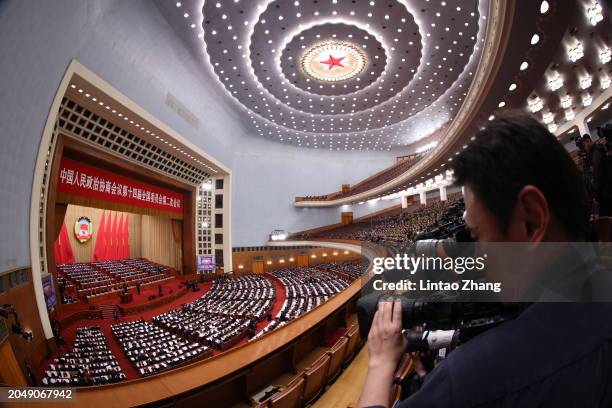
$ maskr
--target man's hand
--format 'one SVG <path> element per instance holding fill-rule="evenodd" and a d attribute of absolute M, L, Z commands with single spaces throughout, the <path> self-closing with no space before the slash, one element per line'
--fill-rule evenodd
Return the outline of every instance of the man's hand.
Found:
<path fill-rule="evenodd" d="M 359 402 L 359 407 L 378 406 L 388 407 L 391 403 L 391 389 L 395 370 L 399 361 L 407 346 L 407 341 L 401 332 L 402 328 L 402 312 L 401 301 L 383 301 L 378 303 L 378 309 L 374 316 L 373 321 L 368 337 L 369 366 L 366 381 Z"/>
<path fill-rule="evenodd" d="M 372 325 L 368 337 L 369 365 L 371 367 L 383 365 L 384 366 L 391 365 L 394 370 L 398 362 L 405 351 L 407 346 L 407 341 L 402 333 L 402 308 L 400 300 L 390 301 L 382 300 L 378 305 L 378 309 L 374 316 Z"/>

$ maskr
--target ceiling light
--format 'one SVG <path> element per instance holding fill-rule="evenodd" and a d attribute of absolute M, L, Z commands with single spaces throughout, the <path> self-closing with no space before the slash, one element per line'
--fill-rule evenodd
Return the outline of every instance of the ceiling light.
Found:
<path fill-rule="evenodd" d="M 557 129 L 557 125 L 554 123 L 552 123 L 548 125 L 548 128 L 551 133 L 554 133 Z"/>
<path fill-rule="evenodd" d="M 581 96 L 583 106 L 586 107 L 590 106 L 592 102 L 592 96 L 587 92 L 582 94 L 582 98 Z"/>
<path fill-rule="evenodd" d="M 602 89 L 604 90 L 609 88 L 611 84 L 611 80 L 607 73 L 603 73 L 601 77 L 600 78 L 600 84 Z"/>
<path fill-rule="evenodd" d="M 549 5 L 548 1 L 544 0 L 541 4 L 540 7 L 540 13 L 542 14 L 546 14 L 548 11 L 550 6 Z"/>
<path fill-rule="evenodd" d="M 553 122 L 554 118 L 554 115 L 549 111 L 543 115 L 543 121 L 545 124 L 549 124 Z"/>
<path fill-rule="evenodd" d="M 571 96 L 567 95 L 563 95 L 565 96 L 560 97 L 561 107 L 565 109 L 570 107 L 572 104 L 572 100 Z"/>
<path fill-rule="evenodd" d="M 530 45 L 536 45 L 540 40 L 540 38 L 538 34 L 534 34 L 531 39 L 530 43 L 532 44 Z"/>
<path fill-rule="evenodd" d="M 591 25 L 595 26 L 598 23 L 603 20 L 602 8 L 600 4 L 596 1 L 594 1 L 586 10 L 586 14 L 587 18 L 591 24 Z"/>
<path fill-rule="evenodd" d="M 501 108 L 505 106 L 506 105 L 504 101 L 501 101 L 498 105 L 499 108 Z"/>
<path fill-rule="evenodd" d="M 591 75 L 587 74 L 586 75 L 579 79 L 579 84 L 581 89 L 586 89 L 590 87 L 592 83 L 592 79 Z"/>
<path fill-rule="evenodd" d="M 568 56 L 570 60 L 570 61 L 575 62 L 582 58 L 584 55 L 584 50 L 581 42 L 578 41 L 574 47 L 569 49 L 568 52 Z"/>
<path fill-rule="evenodd" d="M 176 7 L 181 7 L 182 3 L 181 2 L 177 2 L 176 5 Z"/>
<path fill-rule="evenodd" d="M 565 111 L 565 117 L 567 121 L 569 121 L 573 120 L 575 116 L 575 112 L 571 109 L 569 109 Z"/>
<path fill-rule="evenodd" d="M 607 47 L 606 47 L 599 51 L 599 57 L 602 64 L 605 64 L 609 62 L 612 58 L 612 51 Z"/>
<path fill-rule="evenodd" d="M 543 103 L 541 99 L 537 96 L 535 96 L 535 97 L 529 100 L 528 101 L 528 106 L 529 110 L 533 113 L 540 111 L 543 107 Z"/>
<path fill-rule="evenodd" d="M 563 86 L 563 77 L 556 71 L 554 71 L 551 76 L 548 80 L 548 84 L 549 88 L 553 91 L 555 91 L 559 89 Z"/>
<path fill-rule="evenodd" d="M 518 86 L 514 83 L 513 83 L 509 86 L 508 90 L 509 88 L 509 91 L 514 91 L 517 87 Z"/>
<path fill-rule="evenodd" d="M 527 69 L 529 65 L 528 62 L 524 61 L 523 61 L 520 66 L 520 70 L 523 71 Z"/>

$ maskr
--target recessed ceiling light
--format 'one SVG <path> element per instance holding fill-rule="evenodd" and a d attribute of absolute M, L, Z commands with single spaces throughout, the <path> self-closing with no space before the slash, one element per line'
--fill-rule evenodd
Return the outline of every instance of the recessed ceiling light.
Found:
<path fill-rule="evenodd" d="M 540 36 L 538 34 L 534 34 L 531 39 L 530 43 L 532 44 L 530 45 L 536 45 L 540 40 Z"/>
<path fill-rule="evenodd" d="M 521 67 L 519 67 L 521 71 L 523 71 L 527 69 L 529 65 L 527 61 L 523 61 L 520 66 Z"/>
<path fill-rule="evenodd" d="M 540 9 L 540 13 L 542 14 L 546 14 L 549 10 L 550 7 L 548 1 L 545 0 L 541 2 Z"/>
<path fill-rule="evenodd" d="M 509 87 L 509 89 L 508 87 L 509 91 L 513 91 L 518 88 L 517 87 L 516 83 L 512 83 Z"/>

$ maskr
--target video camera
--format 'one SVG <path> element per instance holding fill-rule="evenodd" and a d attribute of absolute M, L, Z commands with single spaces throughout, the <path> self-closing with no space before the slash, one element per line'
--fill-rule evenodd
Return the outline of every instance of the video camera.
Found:
<path fill-rule="evenodd" d="M 357 307 L 360 335 L 363 340 L 367 339 L 379 301 L 400 299 L 402 306 L 402 324 L 404 336 L 409 340 L 408 351 L 423 351 L 448 347 L 452 348 L 467 341 L 479 334 L 506 321 L 514 318 L 523 311 L 527 304 L 521 303 L 479 302 L 462 302 L 459 294 L 454 292 L 438 292 L 425 298 L 411 299 L 404 295 L 392 296 L 380 293 L 372 293 L 359 299 Z M 422 327 L 425 331 L 419 332 L 411 330 L 416 326 Z"/>
<path fill-rule="evenodd" d="M 442 348 L 452 348 L 467 341 L 484 331 L 516 317 L 526 306 L 518 303 L 505 304 L 491 301 L 469 301 L 462 299 L 460 292 L 433 292 L 421 298 L 411 298 L 406 295 L 392 296 L 392 299 L 400 299 L 402 306 L 402 324 L 404 336 L 409 340 L 408 351 L 423 351 Z M 443 257 L 459 257 L 474 256 L 476 245 L 463 219 L 465 209 L 463 198 L 451 205 L 438 220 L 438 227 L 431 231 L 418 234 L 414 237 L 415 241 L 405 252 L 412 256 Z M 361 297 L 357 304 L 357 310 L 361 337 L 366 341 L 380 300 L 390 296 L 379 292 L 374 292 Z M 385 281 L 397 281 L 405 277 L 402 272 L 393 270 L 385 272 Z M 422 332 L 412 331 L 415 326 L 424 328 Z M 428 271 L 434 277 L 439 277 L 437 272 Z M 483 276 L 472 276 L 477 279 Z"/>

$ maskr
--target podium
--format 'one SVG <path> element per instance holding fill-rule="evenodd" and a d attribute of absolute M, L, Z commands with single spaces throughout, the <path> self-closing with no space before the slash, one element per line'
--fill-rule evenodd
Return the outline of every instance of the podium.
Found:
<path fill-rule="evenodd" d="M 123 304 L 129 303 L 133 301 L 133 295 L 132 293 L 129 293 L 125 294 L 120 294 L 120 303 Z"/>

